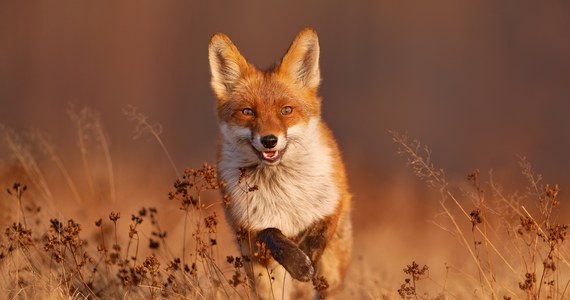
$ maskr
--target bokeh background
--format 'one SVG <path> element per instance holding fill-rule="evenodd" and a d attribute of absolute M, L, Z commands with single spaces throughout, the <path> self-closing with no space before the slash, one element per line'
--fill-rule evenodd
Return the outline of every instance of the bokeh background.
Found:
<path fill-rule="evenodd" d="M 224 31 L 252 63 L 262 68 L 277 63 L 298 31 L 305 27 L 315 27 L 320 37 L 323 108 L 323 116 L 333 130 L 344 153 L 353 193 L 357 255 L 382 273 L 399 272 L 404 263 L 417 258 L 437 264 L 436 256 L 453 264 L 454 257 L 444 255 L 430 220 L 437 211 L 437 194 L 411 175 L 387 131 L 405 132 L 430 146 L 435 164 L 445 169 L 449 180 L 462 186 L 468 173 L 479 167 L 484 182 L 490 179 L 488 172 L 511 192 L 524 189 L 525 181 L 518 166 L 518 155 L 526 156 L 546 182 L 560 184 L 564 201 L 570 186 L 570 118 L 570 2 L 502 1 L 231 1 L 105 1 L 1 1 L 0 6 L 0 124 L 23 136 L 38 131 L 47 136 L 65 162 L 76 182 L 81 182 L 82 172 L 76 133 L 67 111 L 89 107 L 102 121 L 110 146 L 116 184 L 116 204 L 99 200 L 74 207 L 86 216 L 108 213 L 112 209 L 125 211 L 164 202 L 176 175 L 158 143 L 150 136 L 133 140 L 135 125 L 122 111 L 131 104 L 152 121 L 161 124 L 161 137 L 179 170 L 215 160 L 217 128 L 214 112 L 214 96 L 210 90 L 207 46 L 211 34 Z M 65 185 L 58 189 L 61 179 L 46 156 L 36 151 L 48 181 L 53 188 L 56 207 L 51 213 L 72 214 Z M 2 139 L 0 143 L 0 181 L 3 191 L 19 173 L 15 156 Z M 559 217 L 568 220 L 568 213 Z"/>

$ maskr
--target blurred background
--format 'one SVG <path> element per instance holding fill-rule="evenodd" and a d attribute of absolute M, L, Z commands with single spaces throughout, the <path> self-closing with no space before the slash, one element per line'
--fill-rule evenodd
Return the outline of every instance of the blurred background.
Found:
<path fill-rule="evenodd" d="M 490 180 L 489 174 L 509 192 L 524 190 L 526 183 L 518 165 L 518 155 L 526 156 L 537 172 L 544 175 L 544 183 L 560 183 L 563 211 L 570 211 L 566 202 L 570 181 L 570 118 L 570 2 L 500 1 L 401 1 L 130 1 L 1 1 L 0 6 L 0 122 L 5 130 L 13 130 L 26 143 L 28 134 L 40 132 L 61 156 L 71 176 L 81 187 L 84 176 L 76 127 L 69 114 L 87 106 L 103 127 L 113 163 L 116 203 L 94 208 L 82 205 L 78 212 L 88 216 L 107 213 L 111 209 L 123 209 L 126 215 L 140 206 L 165 202 L 176 174 L 159 144 L 149 135 L 133 140 L 136 125 L 122 111 L 131 104 L 148 117 L 149 122 L 161 124 L 161 137 L 178 170 L 215 161 L 217 129 L 207 56 L 209 37 L 216 32 L 225 32 L 248 60 L 262 69 L 278 62 L 297 33 L 304 27 L 315 27 L 320 37 L 323 110 L 324 118 L 333 130 L 344 153 L 354 196 L 355 231 L 358 257 L 372 258 L 377 269 L 386 271 L 387 259 L 378 255 L 400 254 L 390 262 L 400 266 L 414 258 L 429 257 L 441 252 L 430 221 L 437 212 L 438 192 L 431 190 L 414 177 L 392 141 L 389 130 L 404 132 L 430 146 L 434 163 L 445 170 L 449 181 L 459 186 L 467 184 L 466 174 L 479 167 L 483 183 Z M 70 196 L 57 169 L 48 155 L 31 145 L 52 191 L 57 214 L 71 214 L 65 198 Z M 3 190 L 21 175 L 13 149 L 0 139 L 0 182 Z M 418 251 L 410 240 L 423 238 L 432 246 Z M 93 157 L 102 155 L 99 148 L 93 148 Z M 567 213 L 559 217 L 568 221 Z"/>

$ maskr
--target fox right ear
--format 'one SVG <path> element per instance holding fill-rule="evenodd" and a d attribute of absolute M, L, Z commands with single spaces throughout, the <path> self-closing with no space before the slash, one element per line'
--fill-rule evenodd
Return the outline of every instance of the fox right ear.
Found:
<path fill-rule="evenodd" d="M 209 60 L 211 72 L 211 85 L 214 92 L 219 99 L 225 99 L 233 89 L 236 83 L 249 69 L 249 65 L 243 56 L 239 52 L 237 48 L 225 34 L 217 33 L 211 37 L 209 47 Z"/>
<path fill-rule="evenodd" d="M 319 52 L 319 45 L 317 33 L 313 29 L 307 28 L 299 33 L 291 45 L 289 49 L 283 58 L 278 71 L 286 74 L 302 87 L 316 90 L 320 83 Z"/>

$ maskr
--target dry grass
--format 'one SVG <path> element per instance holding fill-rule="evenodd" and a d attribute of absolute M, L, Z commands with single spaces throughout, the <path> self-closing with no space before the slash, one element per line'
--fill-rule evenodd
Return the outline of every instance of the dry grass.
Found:
<path fill-rule="evenodd" d="M 0 238 L 0 287 L 8 299 L 163 299 L 257 299 L 256 295 L 251 293 L 246 271 L 250 259 L 234 247 L 234 234 L 225 234 L 224 222 L 220 215 L 227 200 L 218 196 L 215 167 L 205 163 L 201 168 L 179 172 L 160 135 L 161 129 L 133 107 L 124 112 L 136 122 L 137 134 L 148 133 L 160 147 L 177 177 L 171 190 L 156 207 L 139 207 L 105 212 L 105 217 L 87 213 L 81 220 L 55 214 L 59 200 L 47 176 L 45 160 L 50 161 L 60 175 L 61 183 L 69 192 L 71 205 L 83 210 L 103 198 L 102 206 L 117 207 L 119 185 L 115 181 L 111 149 L 99 117 L 89 109 L 69 110 L 79 147 L 79 168 L 70 167 L 44 133 L 36 132 L 28 138 L 6 128 L 1 128 L 4 142 L 15 158 L 17 167 L 4 175 L 1 182 L 14 177 L 14 183 L 3 187 L 3 206 L 9 219 Z M 556 185 L 544 184 L 525 158 L 520 158 L 520 166 L 528 187 L 525 192 L 508 194 L 494 181 L 492 171 L 486 178 L 477 169 L 467 176 L 468 188 L 461 184 L 452 185 L 446 178 L 444 171 L 434 166 L 429 148 L 404 135 L 393 132 L 392 136 L 415 175 L 439 192 L 438 213 L 432 219 L 433 224 L 451 236 L 452 241 L 443 245 L 431 244 L 431 248 L 445 248 L 456 242 L 461 246 L 454 254 L 461 258 L 462 264 L 431 265 L 430 261 L 419 262 L 413 255 L 405 259 L 411 263 L 379 272 L 371 263 L 375 257 L 358 255 L 362 249 L 355 249 L 355 259 L 347 277 L 342 298 L 369 299 L 562 299 L 569 297 L 570 269 L 568 245 L 565 241 L 568 227 L 558 214 L 560 188 Z M 422 251 L 411 241 L 405 240 L 412 253 Z M 389 281 L 386 272 L 400 282 Z M 388 244 L 394 242 L 385 237 L 381 243 Z M 95 171 L 98 165 L 104 165 L 103 169 Z"/>
<path fill-rule="evenodd" d="M 460 199 L 452 189 L 445 176 L 444 170 L 437 168 L 431 160 L 431 152 L 429 148 L 403 134 L 391 132 L 394 142 L 399 146 L 399 153 L 407 158 L 407 162 L 416 176 L 441 193 L 439 204 L 442 213 L 434 222 L 442 229 L 450 233 L 459 241 L 466 253 L 469 260 L 467 264 L 475 267 L 475 274 L 465 274 L 471 276 L 473 284 L 469 288 L 477 299 L 566 299 L 569 295 L 568 287 L 570 283 L 569 247 L 565 242 L 569 226 L 557 219 L 557 210 L 560 204 L 558 197 L 560 190 L 558 185 L 543 184 L 541 176 L 535 173 L 530 164 L 524 157 L 520 157 L 520 165 L 522 173 L 528 182 L 528 191 L 523 195 L 515 194 L 507 197 L 500 186 L 494 182 L 490 172 L 488 186 L 482 186 L 480 170 L 476 170 L 468 174 L 467 178 L 471 185 L 471 192 L 465 193 L 467 199 Z M 415 262 L 403 271 L 412 277 L 407 278 L 398 293 L 401 297 L 407 299 L 430 299 L 433 297 L 423 296 L 416 288 L 416 282 L 426 275 L 428 266 L 420 268 Z M 433 298 L 445 298 L 449 297 L 461 299 L 464 295 L 452 295 L 444 292 Z"/>
<path fill-rule="evenodd" d="M 83 192 L 75 182 L 78 178 L 71 175 L 55 148 L 42 133 L 36 132 L 27 139 L 8 129 L 2 128 L 3 137 L 24 173 L 21 177 L 26 183 L 16 182 L 5 190 L 7 200 L 16 205 L 5 205 L 12 210 L 9 223 L 0 239 L 0 290 L 6 291 L 9 299 L 65 298 L 82 299 L 103 298 L 107 299 L 126 298 L 157 299 L 162 298 L 204 299 L 251 298 L 242 266 L 249 258 L 236 255 L 221 259 L 217 249 L 218 211 L 224 205 L 221 201 L 205 204 L 202 195 L 218 188 L 215 167 L 205 164 L 199 169 L 188 169 L 174 182 L 173 189 L 163 200 L 169 205 L 178 207 L 184 221 L 183 229 L 179 236 L 168 236 L 161 223 L 173 216 L 162 217 L 156 207 L 141 207 L 125 219 L 120 212 L 109 212 L 107 217 L 81 224 L 73 219 L 46 216 L 38 203 L 53 203 L 54 197 L 33 147 L 38 147 L 54 164 L 74 196 L 73 207 L 89 207 L 88 203 L 102 198 L 96 194 L 99 173 L 93 171 L 96 153 L 102 154 L 107 176 L 113 174 L 109 143 L 98 116 L 89 109 L 84 108 L 77 112 L 70 108 L 69 114 L 76 127 L 84 175 L 88 188 Z M 160 138 L 160 132 L 148 124 L 146 117 L 130 107 L 126 114 L 137 122 L 137 130 L 149 131 L 161 146 L 171 162 L 171 158 Z M 116 202 L 114 176 L 109 176 L 106 194 L 110 206 Z M 127 223 L 128 231 L 122 231 Z"/>

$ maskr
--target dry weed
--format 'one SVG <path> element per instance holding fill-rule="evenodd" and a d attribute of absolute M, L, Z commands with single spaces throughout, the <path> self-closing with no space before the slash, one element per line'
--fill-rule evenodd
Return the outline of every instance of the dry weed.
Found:
<path fill-rule="evenodd" d="M 530 164 L 523 156 L 519 158 L 522 173 L 528 182 L 527 194 L 523 198 L 516 192 L 509 198 L 493 180 L 491 171 L 489 185 L 492 191 L 492 196 L 486 193 L 482 183 L 480 171 L 476 170 L 468 174 L 467 179 L 472 183 L 474 199 L 461 199 L 451 188 L 442 169 L 437 169 L 431 159 L 431 152 L 428 147 L 404 134 L 391 132 L 394 142 L 399 146 L 399 153 L 407 158 L 407 162 L 416 176 L 441 192 L 440 209 L 452 227 L 436 221 L 441 228 L 452 233 L 460 242 L 467 252 L 478 272 L 475 276 L 480 286 L 467 288 L 476 290 L 477 298 L 506 299 L 518 298 L 535 299 L 565 299 L 570 281 L 570 265 L 567 260 L 568 246 L 565 242 L 569 225 L 560 222 L 554 215 L 560 203 L 558 196 L 561 190 L 557 185 L 541 184 L 542 177 L 534 172 Z M 413 275 L 412 280 L 408 279 L 398 292 L 402 298 L 418 298 Z M 407 275 L 417 268 L 407 268 Z M 490 196 L 494 197 L 490 202 L 486 199 Z M 532 205 L 536 209 L 528 209 Z"/>

